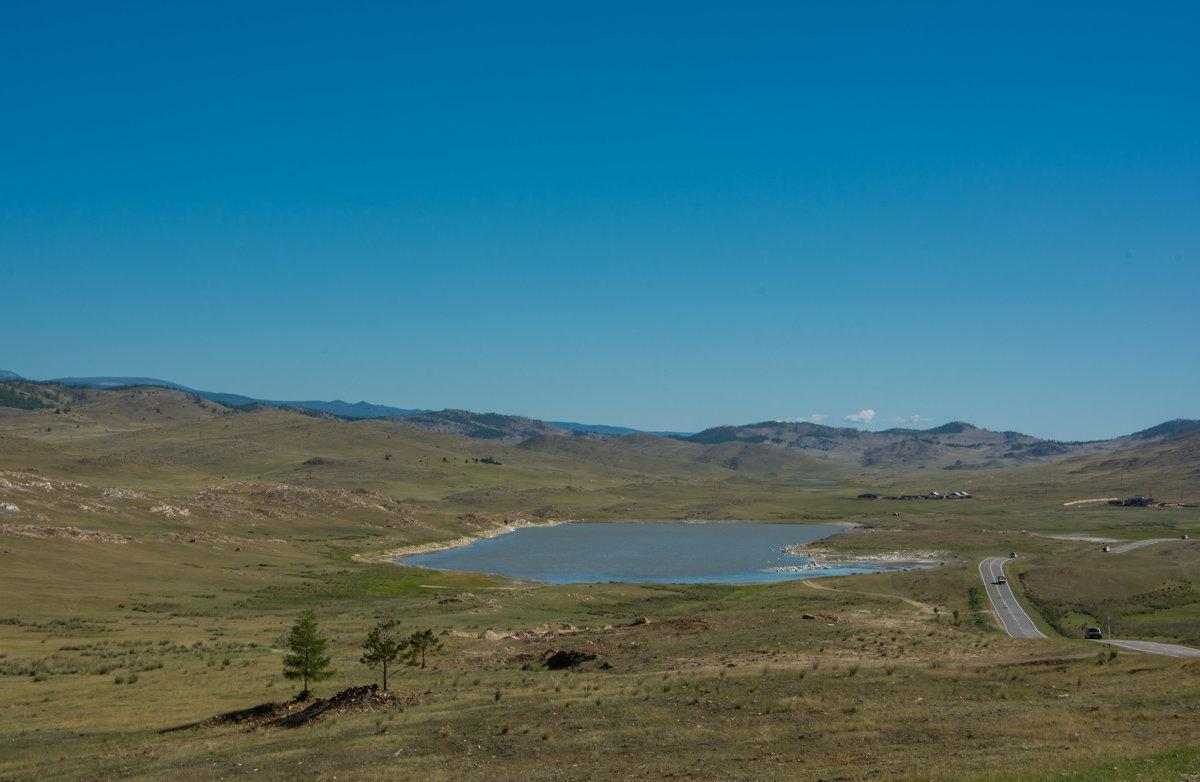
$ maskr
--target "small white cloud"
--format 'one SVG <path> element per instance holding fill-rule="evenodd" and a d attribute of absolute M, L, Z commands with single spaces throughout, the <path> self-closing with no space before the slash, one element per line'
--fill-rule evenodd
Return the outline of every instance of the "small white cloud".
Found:
<path fill-rule="evenodd" d="M 873 421 L 876 416 L 876 411 L 872 409 L 864 409 L 858 413 L 845 416 L 844 420 L 860 423 L 869 423 Z"/>
<path fill-rule="evenodd" d="M 932 418 L 925 417 L 919 414 L 915 414 L 907 417 L 897 416 L 891 417 L 889 420 L 896 423 L 922 423 L 931 422 Z"/>
<path fill-rule="evenodd" d="M 819 424 L 826 420 L 829 416 L 826 414 L 819 414 L 815 413 L 805 417 L 784 418 L 776 419 L 777 422 L 784 423 L 814 423 Z"/>

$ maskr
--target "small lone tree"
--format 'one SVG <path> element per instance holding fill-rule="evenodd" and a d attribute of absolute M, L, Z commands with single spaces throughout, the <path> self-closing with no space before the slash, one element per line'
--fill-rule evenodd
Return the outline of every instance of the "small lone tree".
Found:
<path fill-rule="evenodd" d="M 315 615 L 312 610 L 304 610 L 294 624 L 287 638 L 286 645 L 290 652 L 283 657 L 284 678 L 295 680 L 300 678 L 303 682 L 303 689 L 296 700 L 304 700 L 310 695 L 309 682 L 317 682 L 330 678 L 334 672 L 331 666 L 331 657 L 325 654 L 326 640 L 318 632 Z"/>
<path fill-rule="evenodd" d="M 419 665 L 421 669 L 426 669 L 426 656 L 442 649 L 442 642 L 435 637 L 431 629 L 413 632 L 405 642 L 407 663 L 411 665 Z"/>
<path fill-rule="evenodd" d="M 376 625 L 369 633 L 363 647 L 364 653 L 360 658 L 360 662 L 372 669 L 379 668 L 382 674 L 382 689 L 386 692 L 388 688 L 388 668 L 398 660 L 405 649 L 407 642 L 399 640 L 397 624 L 394 619 L 389 619 Z"/>

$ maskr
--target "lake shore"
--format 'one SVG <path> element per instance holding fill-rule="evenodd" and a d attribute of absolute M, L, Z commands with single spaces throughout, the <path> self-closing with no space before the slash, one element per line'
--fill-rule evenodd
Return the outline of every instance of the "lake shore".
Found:
<path fill-rule="evenodd" d="M 784 548 L 784 553 L 811 560 L 805 563 L 771 569 L 775 572 L 808 572 L 852 567 L 875 566 L 890 570 L 902 569 L 907 567 L 924 568 L 960 561 L 952 558 L 948 558 L 946 552 L 934 550 L 906 550 L 865 554 L 851 554 L 821 547 L 813 547 L 809 544 L 800 544 Z"/>
<path fill-rule="evenodd" d="M 834 556 L 827 562 L 812 562 L 808 557 L 791 566 L 792 553 L 860 527 L 859 523 L 846 521 L 811 523 L 777 521 L 688 519 L 671 521 L 611 521 L 593 522 L 579 519 L 546 521 L 519 518 L 481 527 L 478 532 L 452 539 L 390 549 L 362 560 L 418 567 L 492 573 L 539 582 L 566 583 L 620 580 L 634 582 L 691 583 L 764 583 L 772 580 L 833 574 L 839 571 L 869 572 L 876 569 L 906 569 L 905 565 L 892 565 L 884 557 L 872 557 L 870 562 L 842 563 Z M 543 549 L 532 555 L 535 565 L 522 552 L 514 559 L 489 548 L 487 557 L 467 551 L 474 544 L 520 530 L 534 534 L 539 527 L 580 526 L 580 532 L 555 540 L 569 542 L 554 556 Z M 757 533 L 737 534 L 731 539 L 712 528 L 744 526 L 760 528 Z M 614 569 L 595 568 L 594 553 L 603 552 L 598 559 L 617 557 L 622 564 Z M 616 537 L 596 530 L 621 526 L 639 528 L 641 532 L 618 533 Z M 611 548 L 612 539 L 628 549 L 624 554 Z M 926 562 L 913 562 L 906 567 L 929 566 Z"/>
<path fill-rule="evenodd" d="M 476 535 L 463 536 L 455 539 L 418 544 L 388 550 L 382 553 L 361 558 L 368 561 L 398 563 L 401 558 L 459 548 L 467 547 L 480 540 L 495 538 L 518 529 L 533 527 L 550 527 L 573 523 L 638 523 L 651 524 L 660 522 L 653 522 L 622 520 L 607 522 L 597 522 L 584 519 L 570 519 L 535 521 L 524 519 L 519 519 L 482 530 Z M 683 519 L 678 523 L 701 524 L 774 523 L 804 525 L 796 522 L 764 522 L 756 520 L 727 520 Z M 862 526 L 857 522 L 849 521 L 819 522 L 828 526 L 839 526 L 849 530 Z M 808 544 L 797 544 L 796 548 Z M 785 553 L 793 553 L 785 548 Z"/>
<path fill-rule="evenodd" d="M 399 564 L 399 560 L 405 557 L 436 552 L 450 549 L 467 547 L 480 540 L 495 538 L 518 529 L 532 527 L 551 527 L 569 523 L 573 520 L 555 520 L 535 521 L 519 519 L 481 530 L 476 535 L 464 536 L 447 541 L 438 541 L 390 549 L 382 553 L 363 558 L 375 562 L 387 562 Z"/>

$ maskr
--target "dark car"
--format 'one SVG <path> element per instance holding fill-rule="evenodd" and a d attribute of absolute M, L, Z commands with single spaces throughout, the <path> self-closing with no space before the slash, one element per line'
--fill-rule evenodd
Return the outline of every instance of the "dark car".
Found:
<path fill-rule="evenodd" d="M 1101 629 L 1097 627 L 1090 627 L 1085 630 L 1084 635 L 1084 639 L 1102 639 L 1103 635 Z"/>

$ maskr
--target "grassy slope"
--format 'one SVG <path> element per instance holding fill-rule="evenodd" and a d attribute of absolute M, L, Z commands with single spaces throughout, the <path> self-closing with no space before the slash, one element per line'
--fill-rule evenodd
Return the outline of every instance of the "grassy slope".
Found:
<path fill-rule="evenodd" d="M 198 406 L 184 394 L 93 391 L 68 414 L 29 410 L 0 414 L 0 500 L 20 506 L 0 523 L 73 526 L 136 536 L 135 544 L 0 535 L 0 743 L 0 778 L 211 778 L 249 772 L 289 779 L 301 767 L 318 777 L 462 779 L 487 773 L 497 778 L 794 778 L 847 777 L 1024 779 L 1067 772 L 1081 779 L 1178 779 L 1200 768 L 1194 742 L 1200 663 L 1124 653 L 1110 660 L 1072 632 L 1103 609 L 1134 634 L 1183 642 L 1197 636 L 1200 601 L 1180 584 L 1196 574 L 1196 541 L 1167 544 L 1116 556 L 1101 554 L 1096 544 L 1041 536 L 1087 533 L 1134 539 L 1200 533 L 1196 509 L 1121 509 L 1069 500 L 1151 491 L 1151 478 L 1194 487 L 1195 441 L 1180 438 L 1137 453 L 1019 471 L 843 475 L 830 492 L 803 492 L 828 474 L 754 454 L 732 471 L 694 445 L 641 439 L 627 461 L 614 444 L 583 443 L 584 448 L 508 448 L 377 422 L 345 424 L 274 411 L 245 414 Z M 687 515 L 858 521 L 873 531 L 832 540 L 842 550 L 938 549 L 966 560 L 940 569 L 759 586 L 518 585 L 490 576 L 441 573 L 356 561 L 354 554 L 479 531 L 457 517 L 469 511 L 498 517 L 547 505 L 569 506 L 588 518 L 673 518 Z M 318 694 L 374 679 L 356 660 L 365 632 L 379 616 L 398 616 L 406 628 L 450 628 L 475 636 L 569 624 L 594 630 L 576 635 L 501 639 L 448 638 L 433 670 L 404 672 L 392 686 L 427 694 L 421 704 L 401 712 L 342 715 L 309 728 L 245 732 L 233 726 L 159 734 L 157 730 L 293 694 L 280 674 L 278 640 L 305 606 L 316 609 L 340 672 Z M 1042 642 L 1012 640 L 975 625 L 968 600 L 978 558 L 1015 549 L 1023 553 L 1011 572 L 1069 635 Z M 885 487 L 891 492 L 966 489 L 978 496 L 967 502 L 859 501 L 854 494 Z M 601 655 L 572 673 L 548 673 L 536 659 L 550 648 L 576 648 Z M 503 463 L 498 467 L 462 461 L 486 456 Z"/>

